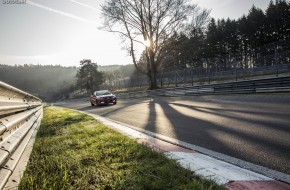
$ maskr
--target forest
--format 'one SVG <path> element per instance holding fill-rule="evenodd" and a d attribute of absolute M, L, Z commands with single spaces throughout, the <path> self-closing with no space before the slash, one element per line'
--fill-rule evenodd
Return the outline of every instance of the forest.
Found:
<path fill-rule="evenodd" d="M 243 16 L 236 20 L 229 19 L 217 19 L 211 18 L 206 26 L 198 28 L 194 27 L 189 31 L 177 35 L 172 40 L 172 44 L 177 44 L 177 41 L 181 42 L 165 60 L 161 68 L 163 71 L 178 70 L 190 67 L 194 69 L 206 67 L 205 63 L 217 67 L 221 70 L 226 70 L 235 66 L 239 68 L 246 68 L 263 66 L 275 64 L 275 56 L 279 55 L 279 62 L 285 64 L 290 63 L 290 2 L 283 0 L 277 0 L 269 3 L 268 8 L 264 11 L 254 6 L 249 10 L 248 14 Z"/>
<path fill-rule="evenodd" d="M 58 99 L 62 99 L 67 97 L 69 93 L 70 93 L 77 89 L 76 82 L 77 78 L 76 77 L 77 71 L 81 68 L 77 67 L 65 67 L 58 65 L 57 66 L 49 65 L 44 66 L 42 65 L 26 65 L 18 65 L 12 66 L 4 65 L 0 65 L 0 81 L 1 81 L 37 96 L 46 101 L 52 101 Z M 111 65 L 109 66 L 98 66 L 99 70 L 104 73 L 105 79 L 115 76 L 131 76 L 135 69 L 133 65 Z"/>

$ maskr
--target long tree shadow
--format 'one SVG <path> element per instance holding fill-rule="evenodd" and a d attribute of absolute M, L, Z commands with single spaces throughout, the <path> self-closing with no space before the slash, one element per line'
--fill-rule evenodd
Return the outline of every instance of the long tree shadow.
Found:
<path fill-rule="evenodd" d="M 241 130 L 233 130 L 233 128 L 229 128 L 225 126 L 224 127 L 220 125 L 214 125 L 217 126 L 221 126 L 222 131 L 224 131 L 228 132 L 232 134 L 241 136 L 246 139 L 251 141 L 254 143 L 259 143 L 263 145 L 269 146 L 275 149 L 277 148 L 281 150 L 283 148 L 285 148 L 285 145 L 282 145 L 273 140 L 270 140 L 271 138 L 272 133 L 267 135 L 269 135 L 270 136 L 260 137 L 258 136 L 260 132 L 259 128 L 250 130 L 252 131 L 256 131 L 256 133 L 252 133 L 250 134 L 242 129 L 244 129 L 243 125 L 239 127 L 235 126 Z M 243 122 L 247 119 L 244 118 L 239 118 L 235 116 L 230 116 L 221 112 L 221 110 L 218 111 L 220 112 L 211 112 L 207 111 L 197 108 L 195 108 L 191 106 L 191 108 L 199 112 L 203 112 L 210 115 L 214 116 L 218 115 L 224 118 L 231 119 L 237 122 L 239 120 Z M 265 126 L 271 128 L 273 128 L 277 130 L 277 126 L 269 126 L 267 122 L 268 121 L 258 121 L 248 120 L 249 123 L 253 123 Z M 287 131 L 284 132 L 287 132 L 290 139 L 290 127 L 285 125 L 285 128 L 280 128 Z M 172 104 L 181 106 L 182 107 L 188 107 L 187 105 L 172 103 Z M 212 123 L 215 124 L 214 120 Z M 288 130 L 284 129 L 287 127 Z"/>
<path fill-rule="evenodd" d="M 132 102 L 128 101 L 126 102 L 122 102 L 121 106 L 119 103 L 116 107 L 115 107 L 109 111 L 106 112 L 102 114 L 101 115 L 105 117 L 110 115 L 111 114 L 115 112 L 117 112 L 121 110 L 126 108 L 126 109 L 130 107 L 136 106 L 138 104 L 144 103 L 144 100 L 140 100 L 142 101 L 137 101 L 136 104 L 132 104 Z"/>
<path fill-rule="evenodd" d="M 235 157 L 259 164 L 270 166 L 274 169 L 277 169 L 281 171 L 289 173 L 290 167 L 288 159 L 286 159 L 290 157 L 290 145 L 281 144 L 278 142 L 268 140 L 265 138 L 258 137 L 254 134 L 250 134 L 235 128 L 231 128 L 223 126 L 218 124 L 213 121 L 198 118 L 193 115 L 191 116 L 185 115 L 173 108 L 166 102 L 157 102 L 161 107 L 163 109 L 166 116 L 171 123 L 174 129 L 175 133 L 179 140 L 180 140 L 203 147 Z M 260 147 L 262 151 L 271 152 L 276 155 L 278 160 L 270 161 L 261 157 L 262 153 L 256 152 L 260 154 L 252 155 L 252 153 L 258 150 L 249 149 L 241 147 L 243 141 L 248 148 L 255 147 Z M 278 161 L 279 162 L 283 162 L 284 167 L 281 167 L 282 164 L 276 165 L 273 164 Z M 213 115 L 215 113 L 207 113 Z M 235 142 L 239 139 L 239 143 Z M 156 127 L 162 127 L 161 125 Z M 285 165 L 289 165 L 286 168 Z"/>
<path fill-rule="evenodd" d="M 290 132 L 290 128 L 289 123 L 290 123 L 289 116 L 290 113 L 282 113 L 259 111 L 250 111 L 233 109 L 219 108 L 214 108 L 202 106 L 198 106 L 188 105 L 180 103 L 172 103 L 172 105 L 174 105 L 187 108 L 208 114 L 214 114 L 215 116 L 219 116 L 226 119 L 232 119 L 238 121 L 245 122 L 257 125 L 260 125 L 264 127 L 270 128 L 270 129 L 283 131 L 288 133 Z M 263 120 L 252 117 L 244 117 L 246 116 L 241 117 L 235 113 L 238 113 L 261 117 L 268 118 Z M 279 122 L 279 126 L 275 123 L 271 122 L 269 122 L 269 118 L 274 120 L 274 121 L 278 119 L 285 122 Z"/>
<path fill-rule="evenodd" d="M 148 104 L 148 108 L 149 112 L 148 121 L 145 127 L 144 128 L 144 129 L 152 132 L 155 133 L 158 131 L 156 130 L 158 126 L 157 125 L 157 118 L 156 109 L 156 105 L 155 101 L 149 101 Z"/>
<path fill-rule="evenodd" d="M 158 103 L 163 110 L 165 115 L 170 122 L 175 132 L 176 137 L 180 140 L 193 144 L 205 147 L 217 148 L 217 146 L 220 142 L 219 141 L 215 141 L 215 138 L 211 136 L 209 132 L 212 128 L 216 129 L 217 127 L 208 122 L 192 117 L 187 116 L 181 113 L 174 109 L 166 102 L 158 102 Z M 161 126 L 163 127 L 167 127 L 168 126 Z"/>

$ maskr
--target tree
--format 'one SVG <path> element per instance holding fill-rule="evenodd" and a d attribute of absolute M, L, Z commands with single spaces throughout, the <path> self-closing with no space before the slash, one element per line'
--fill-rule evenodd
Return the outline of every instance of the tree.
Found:
<path fill-rule="evenodd" d="M 171 49 L 167 45 L 173 34 L 176 32 L 184 31 L 187 25 L 185 24 L 189 19 L 189 17 L 196 17 L 195 21 L 204 22 L 204 19 L 208 16 L 200 16 L 203 15 L 208 15 L 208 10 L 199 11 L 199 10 L 196 4 L 192 4 L 190 0 L 108 0 L 102 7 L 102 14 L 104 18 L 104 30 L 111 32 L 117 32 L 123 37 L 125 41 L 129 42 L 129 51 L 136 69 L 149 77 L 151 89 L 157 88 L 156 74 L 158 69 L 162 63 L 165 56 L 171 53 Z M 137 61 L 136 57 L 135 48 L 138 43 L 146 45 L 144 53 L 146 61 L 145 71 L 141 68 Z M 194 23 L 195 26 L 202 26 L 202 24 Z"/>
<path fill-rule="evenodd" d="M 77 86 L 82 89 L 86 89 L 87 90 L 87 94 L 88 93 L 94 94 L 92 93 L 96 90 L 99 90 L 100 86 L 104 81 L 104 73 L 98 71 L 98 66 L 96 63 L 92 63 L 90 59 L 85 59 L 81 61 L 80 60 L 81 66 L 76 75 L 77 79 Z"/>
<path fill-rule="evenodd" d="M 290 38 L 290 33 L 289 29 L 290 23 L 290 5 L 289 1 L 281 0 L 276 0 L 276 2 L 271 1 L 266 11 L 267 23 L 266 27 L 267 33 L 267 38 L 269 42 L 273 42 L 285 40 Z"/>

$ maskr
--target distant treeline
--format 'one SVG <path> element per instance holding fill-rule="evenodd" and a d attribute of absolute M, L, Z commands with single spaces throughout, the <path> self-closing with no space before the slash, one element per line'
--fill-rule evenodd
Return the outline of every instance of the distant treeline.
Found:
<path fill-rule="evenodd" d="M 0 65 L 0 80 L 11 85 L 16 87 L 20 89 L 35 95 L 43 99 L 52 99 L 56 98 L 61 95 L 66 93 L 66 91 L 70 91 L 73 86 L 75 82 L 75 76 L 77 72 L 78 68 L 76 67 L 49 66 L 33 65 L 23 65 L 25 66 L 18 65 L 16 66 Z"/>
<path fill-rule="evenodd" d="M 0 81 L 2 81 L 39 97 L 45 101 L 51 101 L 67 97 L 69 93 L 73 92 L 76 87 L 76 74 L 80 67 L 69 67 L 46 65 L 47 66 L 37 65 L 26 65 L 21 66 L 21 65 L 10 66 L 6 65 L 0 65 Z M 105 72 L 106 79 L 110 78 L 118 72 L 118 76 L 127 76 L 132 75 L 135 69 L 133 65 L 127 65 L 123 66 L 117 65 L 112 65 L 110 66 L 99 66 L 99 70 Z"/>
<path fill-rule="evenodd" d="M 173 40 L 172 44 L 176 43 L 175 40 L 184 42 L 180 45 L 175 47 L 174 52 L 167 56 L 162 69 L 167 70 L 189 68 L 205 68 L 207 64 L 218 67 L 222 70 L 226 70 L 235 66 L 241 68 L 245 68 L 259 66 L 271 65 L 275 64 L 275 59 L 279 55 L 279 60 L 284 63 L 290 63 L 290 2 L 285 0 L 278 0 L 269 2 L 268 8 L 264 11 L 254 6 L 249 11 L 249 13 L 236 20 L 228 19 L 222 19 L 216 20 L 212 18 L 206 27 L 200 28 L 195 28 L 190 31 L 185 32 Z"/>

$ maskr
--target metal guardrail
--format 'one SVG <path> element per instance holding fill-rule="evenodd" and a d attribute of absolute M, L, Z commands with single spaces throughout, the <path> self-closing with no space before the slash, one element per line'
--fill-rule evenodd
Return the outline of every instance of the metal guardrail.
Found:
<path fill-rule="evenodd" d="M 34 131 L 40 124 L 42 117 L 42 101 L 38 98 L 7 84 L 0 81 L 0 190 L 2 190 L 6 184 L 12 174 L 28 143 Z"/>
<path fill-rule="evenodd" d="M 149 97 L 168 96 L 172 96 L 201 95 L 224 94 L 235 94 L 258 93 L 282 92 L 290 92 L 290 76 L 285 77 L 279 77 L 260 79 L 240 81 L 221 83 L 201 85 L 183 87 L 169 88 L 153 90 L 143 91 L 138 92 L 122 93 L 116 94 L 118 98 L 140 98 Z"/>
<path fill-rule="evenodd" d="M 290 63 L 280 64 L 268 66 L 263 66 L 248 68 L 230 68 L 226 70 L 221 70 L 214 66 L 209 70 L 205 68 L 188 68 L 181 70 L 173 70 L 166 72 L 160 71 L 157 76 L 157 83 L 164 87 L 175 86 L 181 86 L 185 84 L 194 84 L 218 81 L 223 80 L 234 80 L 241 81 L 246 78 L 253 78 L 257 79 L 262 76 L 281 76 L 290 72 Z M 147 76 L 142 75 L 140 76 L 128 76 L 122 79 L 110 81 L 108 81 L 102 85 L 101 89 L 111 89 L 115 90 L 118 89 L 134 87 L 136 88 L 147 87 L 150 85 Z"/>

